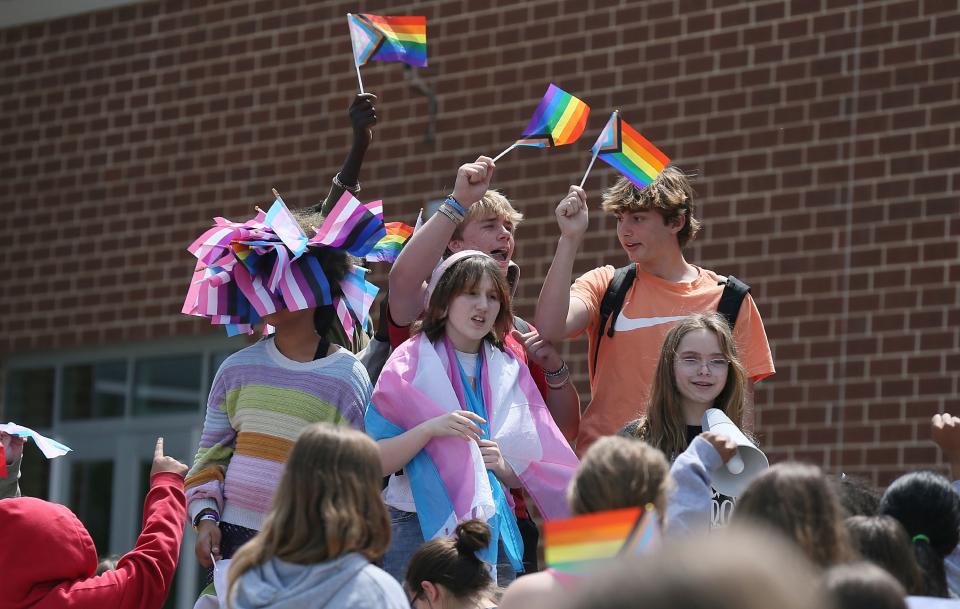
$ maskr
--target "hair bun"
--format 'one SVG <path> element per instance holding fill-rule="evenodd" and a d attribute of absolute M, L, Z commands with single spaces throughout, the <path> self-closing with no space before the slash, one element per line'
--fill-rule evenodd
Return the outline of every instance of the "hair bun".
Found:
<path fill-rule="evenodd" d="M 473 554 L 488 547 L 491 540 L 491 532 L 489 526 L 480 520 L 473 519 L 462 522 L 458 525 L 455 531 L 455 546 L 458 553 L 463 554 Z"/>

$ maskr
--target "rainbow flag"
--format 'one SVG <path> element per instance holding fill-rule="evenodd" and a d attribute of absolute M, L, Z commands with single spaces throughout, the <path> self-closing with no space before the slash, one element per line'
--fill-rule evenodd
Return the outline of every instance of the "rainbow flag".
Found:
<path fill-rule="evenodd" d="M 364 66 L 368 61 L 400 62 L 419 67 L 427 66 L 426 47 L 426 16 L 391 16 L 387 17 L 368 14 L 347 14 L 356 66 Z"/>
<path fill-rule="evenodd" d="M 366 256 L 366 260 L 373 262 L 385 262 L 392 263 L 395 261 L 406 242 L 415 230 L 402 222 L 391 222 L 385 224 L 386 232 L 386 236 L 376 243 L 371 252 Z"/>
<path fill-rule="evenodd" d="M 619 111 L 614 111 L 592 149 L 595 155 L 616 169 L 639 189 L 645 188 L 659 175 L 671 160 L 620 117 Z"/>
<path fill-rule="evenodd" d="M 659 525 L 655 510 L 649 505 L 647 509 L 637 507 L 593 513 L 562 520 L 547 521 L 544 526 L 545 546 L 545 558 L 548 566 L 560 573 L 582 575 L 595 570 L 606 562 L 619 556 L 634 556 L 644 552 L 659 543 Z"/>
<path fill-rule="evenodd" d="M 546 93 L 537 108 L 530 122 L 515 145 L 520 146 L 545 147 L 558 146 L 572 143 L 578 139 L 585 128 L 590 109 L 584 102 L 559 88 L 555 84 L 550 84 Z"/>

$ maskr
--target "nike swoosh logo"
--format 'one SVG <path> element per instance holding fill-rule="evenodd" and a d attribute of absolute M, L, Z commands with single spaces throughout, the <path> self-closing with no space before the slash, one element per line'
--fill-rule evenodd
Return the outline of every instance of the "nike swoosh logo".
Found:
<path fill-rule="evenodd" d="M 619 332 L 640 329 L 663 324 L 671 323 L 685 319 L 686 316 L 675 316 L 640 318 L 632 318 L 626 317 L 622 311 L 621 311 L 615 323 L 615 331 Z"/>

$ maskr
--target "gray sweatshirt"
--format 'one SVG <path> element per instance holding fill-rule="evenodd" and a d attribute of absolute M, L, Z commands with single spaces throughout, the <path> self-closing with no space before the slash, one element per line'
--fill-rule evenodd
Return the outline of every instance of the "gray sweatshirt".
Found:
<path fill-rule="evenodd" d="M 399 583 L 392 577 L 359 554 L 350 553 L 331 561 L 310 565 L 298 565 L 274 558 L 245 572 L 235 586 L 231 609 L 254 609 L 258 608 L 285 609 L 347 608 L 366 609 L 409 609 L 408 600 Z"/>
<path fill-rule="evenodd" d="M 718 451 L 706 440 L 698 436 L 693 440 L 685 451 L 676 458 L 671 467 L 670 474 L 676 487 L 668 499 L 666 519 L 666 533 L 671 536 L 709 532 L 712 518 L 713 492 L 711 487 L 712 473 L 724 465 Z"/>

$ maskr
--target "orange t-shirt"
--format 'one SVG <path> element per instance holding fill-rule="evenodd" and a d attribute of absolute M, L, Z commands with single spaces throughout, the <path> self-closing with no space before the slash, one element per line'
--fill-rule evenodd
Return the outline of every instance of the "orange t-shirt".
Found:
<path fill-rule="evenodd" d="M 592 399 L 582 418 L 576 445 L 580 456 L 599 437 L 616 433 L 628 422 L 641 416 L 645 411 L 663 340 L 674 323 L 690 314 L 716 311 L 723 289 L 718 283 L 719 276 L 712 271 L 695 267 L 699 274 L 693 282 L 673 283 L 638 269 L 636 279 L 627 292 L 621 312 L 617 319 L 614 338 L 606 337 L 601 341 L 595 370 L 593 363 L 599 320 L 600 303 L 616 270 L 609 265 L 585 273 L 571 285 L 571 295 L 582 301 L 589 311 L 589 362 Z M 742 302 L 733 334 L 739 356 L 751 381 L 756 382 L 775 373 L 771 354 L 761 318 L 752 297 L 748 294 Z"/>

